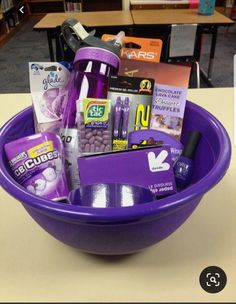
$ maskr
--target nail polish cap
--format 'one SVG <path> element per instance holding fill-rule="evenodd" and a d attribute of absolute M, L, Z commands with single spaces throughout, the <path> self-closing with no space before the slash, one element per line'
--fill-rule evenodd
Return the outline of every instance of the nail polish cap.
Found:
<path fill-rule="evenodd" d="M 194 159 L 196 149 L 201 138 L 201 133 L 197 131 L 192 131 L 190 132 L 189 132 L 186 145 L 185 145 L 183 150 L 182 155 L 188 158 Z"/>

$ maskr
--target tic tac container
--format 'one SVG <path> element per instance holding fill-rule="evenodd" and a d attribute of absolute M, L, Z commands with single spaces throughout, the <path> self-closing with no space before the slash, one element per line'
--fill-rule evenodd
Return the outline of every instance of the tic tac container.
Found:
<path fill-rule="evenodd" d="M 52 133 L 43 132 L 36 134 L 21 138 L 6 144 L 4 147 L 11 169 L 17 182 L 32 193 L 45 198 L 56 201 L 66 199 L 68 195 L 68 190 L 64 168 L 64 164 L 63 145 L 60 137 Z"/>
<path fill-rule="evenodd" d="M 77 118 L 79 146 L 79 155 L 84 155 L 98 153 L 106 152 L 110 152 L 111 150 L 112 133 L 111 126 L 111 107 L 109 99 L 85 98 L 77 103 Z"/>

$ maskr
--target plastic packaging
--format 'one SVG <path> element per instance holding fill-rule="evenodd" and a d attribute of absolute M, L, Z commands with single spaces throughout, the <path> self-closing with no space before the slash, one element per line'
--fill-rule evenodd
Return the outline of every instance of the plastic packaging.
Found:
<path fill-rule="evenodd" d="M 144 129 L 148 129 L 150 117 L 153 94 L 154 84 L 154 80 L 150 78 L 127 77 L 123 76 L 111 76 L 109 80 L 109 84 L 108 97 L 111 101 L 113 116 L 113 130 L 112 149 L 118 151 L 127 149 L 128 141 L 128 136 L 129 132 L 136 130 Z"/>
<path fill-rule="evenodd" d="M 41 62 L 35 63 L 29 62 L 30 83 L 30 87 L 34 111 L 35 124 L 35 128 L 36 132 L 45 132 L 43 131 L 52 132 L 58 134 L 61 126 L 62 115 L 64 111 L 66 104 L 68 100 L 68 85 L 70 77 L 70 73 L 69 69 L 62 64 L 55 62 Z"/>
<path fill-rule="evenodd" d="M 6 144 L 4 148 L 11 168 L 13 172 L 14 176 L 18 183 L 28 190 L 30 192 L 39 196 L 56 201 L 66 199 L 68 195 L 68 191 L 64 169 L 64 164 L 63 145 L 59 136 L 46 132 L 45 132 L 21 138 Z"/>

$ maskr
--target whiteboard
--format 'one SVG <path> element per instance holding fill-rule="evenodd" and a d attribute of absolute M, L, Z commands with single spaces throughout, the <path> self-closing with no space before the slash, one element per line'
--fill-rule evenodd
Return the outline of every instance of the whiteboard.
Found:
<path fill-rule="evenodd" d="M 174 57 L 191 56 L 194 54 L 194 50 L 195 40 L 196 36 L 197 24 L 183 24 L 179 25 L 172 25 L 171 30 L 170 40 L 169 57 Z"/>

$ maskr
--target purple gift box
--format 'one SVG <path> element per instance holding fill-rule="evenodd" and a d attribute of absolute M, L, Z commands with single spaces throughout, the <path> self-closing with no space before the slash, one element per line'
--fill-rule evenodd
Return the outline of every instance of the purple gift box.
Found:
<path fill-rule="evenodd" d="M 155 195 L 160 196 L 176 193 L 176 187 L 172 164 L 170 148 L 167 146 L 162 146 L 160 147 L 150 147 L 133 150 L 119 151 L 94 155 L 84 156 L 78 158 L 78 163 L 81 185 L 84 185 L 96 183 L 123 183 L 142 186 L 150 189 Z"/>

